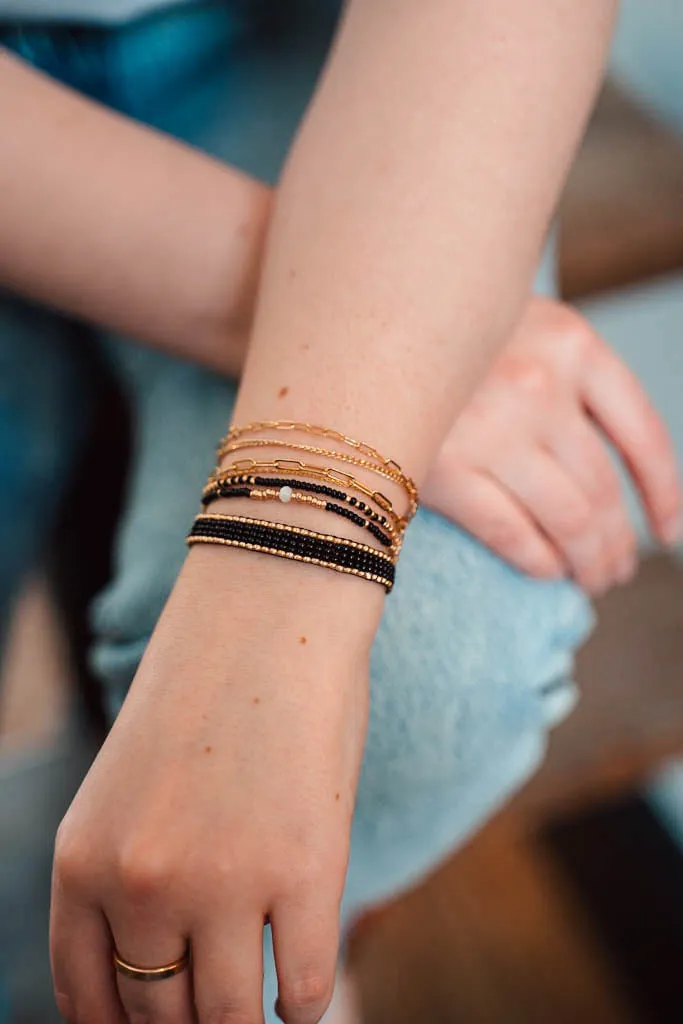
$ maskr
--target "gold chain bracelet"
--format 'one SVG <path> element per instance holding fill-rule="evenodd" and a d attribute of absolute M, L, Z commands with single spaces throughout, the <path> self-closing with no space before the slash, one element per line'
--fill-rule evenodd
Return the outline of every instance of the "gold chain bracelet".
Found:
<path fill-rule="evenodd" d="M 356 440 L 336 430 L 302 422 L 284 421 L 256 421 L 243 426 L 232 426 L 218 447 L 218 460 L 235 451 L 246 448 L 271 446 L 306 452 L 340 460 L 378 473 L 403 487 L 408 495 L 410 508 L 407 519 L 413 518 L 418 505 L 418 492 L 414 481 L 402 471 L 401 467 L 395 460 L 387 458 L 370 445 Z M 265 430 L 301 432 L 337 441 L 355 450 L 359 454 L 352 456 L 345 453 L 314 446 L 309 446 L 302 443 L 261 438 L 238 440 L 248 434 L 259 433 Z M 380 465 L 375 465 L 370 459 L 376 460 Z"/>
<path fill-rule="evenodd" d="M 317 426 L 309 423 L 281 420 L 283 421 L 257 421 L 241 426 L 231 426 L 223 441 L 233 440 L 247 433 L 258 433 L 265 430 L 274 430 L 300 432 L 335 440 L 357 450 L 361 454 L 375 459 L 382 464 L 403 476 L 403 472 L 399 464 L 392 459 L 388 459 L 367 443 L 360 442 L 334 429 Z"/>

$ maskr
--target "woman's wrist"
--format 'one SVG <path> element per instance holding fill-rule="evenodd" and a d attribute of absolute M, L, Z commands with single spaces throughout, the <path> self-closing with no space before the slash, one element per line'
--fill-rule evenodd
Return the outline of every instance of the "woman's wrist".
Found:
<path fill-rule="evenodd" d="M 188 606 L 209 594 L 225 613 L 226 628 L 236 632 L 236 641 L 264 628 L 273 636 L 285 657 L 287 648 L 292 644 L 325 643 L 333 657 L 367 653 L 377 631 L 385 601 L 385 589 L 363 579 L 314 565 L 304 564 L 251 551 L 211 545 L 196 545 L 190 552 L 181 573 L 174 595 L 179 589 Z"/>

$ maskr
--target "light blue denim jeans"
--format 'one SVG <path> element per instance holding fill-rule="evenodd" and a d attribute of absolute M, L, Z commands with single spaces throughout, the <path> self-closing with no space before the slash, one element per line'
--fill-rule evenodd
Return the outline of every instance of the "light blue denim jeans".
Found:
<path fill-rule="evenodd" d="M 583 594 L 569 582 L 538 582 L 519 574 L 454 525 L 423 508 L 408 532 L 395 589 L 389 599 L 372 653 L 370 726 L 354 822 L 343 924 L 363 908 L 405 889 L 452 851 L 528 777 L 542 758 L 548 729 L 571 708 L 575 695 L 572 679 L 573 652 L 591 627 L 591 610 Z M 201 3 L 113 30 L 76 31 L 10 25 L 1 37 L 38 66 L 130 115 L 179 136 L 268 181 L 275 181 L 326 52 L 335 12 L 322 0 L 289 4 L 276 32 L 249 30 L 254 4 Z M 101 336 L 134 409 L 135 449 L 126 510 L 118 531 L 115 577 L 96 603 L 94 660 L 114 712 L 125 692 L 184 557 L 184 538 L 218 439 L 229 420 L 236 385 L 198 368 L 137 347 L 123 339 Z M 67 360 L 44 383 L 51 390 L 50 419 L 24 379 L 25 359 L 56 358 L 52 339 L 34 318 L 47 319 L 56 338 L 62 328 L 60 319 L 13 304 L 0 312 L 0 355 L 10 366 L 0 397 L 51 455 L 38 465 L 16 466 L 5 487 L 0 557 L 17 559 L 8 528 L 22 489 L 38 487 L 68 461 L 72 443 L 69 391 L 78 372 Z M 269 1015 L 275 992 L 274 966 L 267 951 L 265 1007 Z M 38 524 L 29 524 L 23 544 L 34 550 Z M 544 267 L 539 289 L 552 291 L 552 274 Z M 237 557 L 226 562 L 226 571 L 240 571 Z M 8 427 L 0 417 L 3 449 Z"/>

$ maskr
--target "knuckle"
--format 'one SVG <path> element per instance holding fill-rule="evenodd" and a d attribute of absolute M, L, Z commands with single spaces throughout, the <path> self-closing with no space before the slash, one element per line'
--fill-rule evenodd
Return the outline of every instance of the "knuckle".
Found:
<path fill-rule="evenodd" d="M 74 833 L 68 825 L 61 823 L 55 840 L 54 863 L 54 872 L 61 885 L 69 889 L 81 889 L 87 881 L 92 863 L 91 852 L 87 843 Z"/>
<path fill-rule="evenodd" d="M 167 853 L 154 842 L 138 842 L 126 846 L 119 852 L 117 860 L 117 872 L 119 884 L 123 892 L 134 899 L 145 899 L 167 889 L 174 877 L 174 870 Z"/>
<path fill-rule="evenodd" d="M 260 1024 L 263 1018 L 251 1012 L 243 1006 L 231 1001 L 223 1001 L 208 1008 L 201 1016 L 202 1024 Z"/>
<path fill-rule="evenodd" d="M 554 393 L 556 381 L 555 375 L 551 368 L 537 359 L 526 356 L 509 356 L 501 365 L 501 374 L 509 382 L 525 392 L 526 397 L 531 396 L 537 399 L 546 398 Z"/>
<path fill-rule="evenodd" d="M 82 1017 L 79 1018 L 74 1006 L 73 1002 L 70 997 L 56 990 L 55 995 L 55 1000 L 59 1014 L 68 1024 L 80 1024 Z"/>
<path fill-rule="evenodd" d="M 510 518 L 502 516 L 491 516 L 486 524 L 485 531 L 488 543 L 494 548 L 503 553 L 510 553 L 515 552 L 526 546 L 528 542 L 527 532 L 523 525 Z"/>
<path fill-rule="evenodd" d="M 295 979 L 286 980 L 281 988 L 281 1000 L 290 1013 L 299 1014 L 317 1008 L 331 997 L 332 987 L 332 980 L 320 972 L 314 972 Z"/>
<path fill-rule="evenodd" d="M 591 356 L 600 346 L 601 340 L 591 325 L 580 312 L 565 303 L 559 304 L 555 304 L 552 328 L 555 335 L 555 343 L 569 360 L 570 364 L 576 365 L 582 363 L 584 359 Z"/>
<path fill-rule="evenodd" d="M 573 315 L 568 323 L 564 334 L 565 344 L 576 359 L 582 360 L 590 356 L 597 346 L 597 336 L 587 321 L 581 315 Z"/>
<path fill-rule="evenodd" d="M 261 875 L 272 892 L 291 901 L 298 906 L 307 904 L 312 896 L 329 877 L 332 865 L 330 859 L 312 850 L 305 844 L 299 844 L 284 864 L 262 869 Z M 290 866 L 296 863 L 296 867 Z"/>

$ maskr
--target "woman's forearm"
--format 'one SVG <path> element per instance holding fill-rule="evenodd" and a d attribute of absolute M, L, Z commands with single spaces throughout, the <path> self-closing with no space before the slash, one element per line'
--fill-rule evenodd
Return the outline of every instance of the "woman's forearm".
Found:
<path fill-rule="evenodd" d="M 270 208 L 270 190 L 244 175 L 176 141 L 119 116 L 53 82 L 0 49 L 0 121 L 3 139 L 0 155 L 0 285 L 31 298 L 236 375 L 242 367 Z"/>
<path fill-rule="evenodd" d="M 320 421 L 366 439 L 400 460 L 418 478 L 423 476 L 445 431 L 515 321 L 528 289 L 545 230 L 600 81 L 614 8 L 613 0 L 578 3 L 573 0 L 435 0 L 417 5 L 411 0 L 352 0 L 337 42 L 278 190 L 251 342 L 236 414 L 238 420 L 275 417 Z"/>

